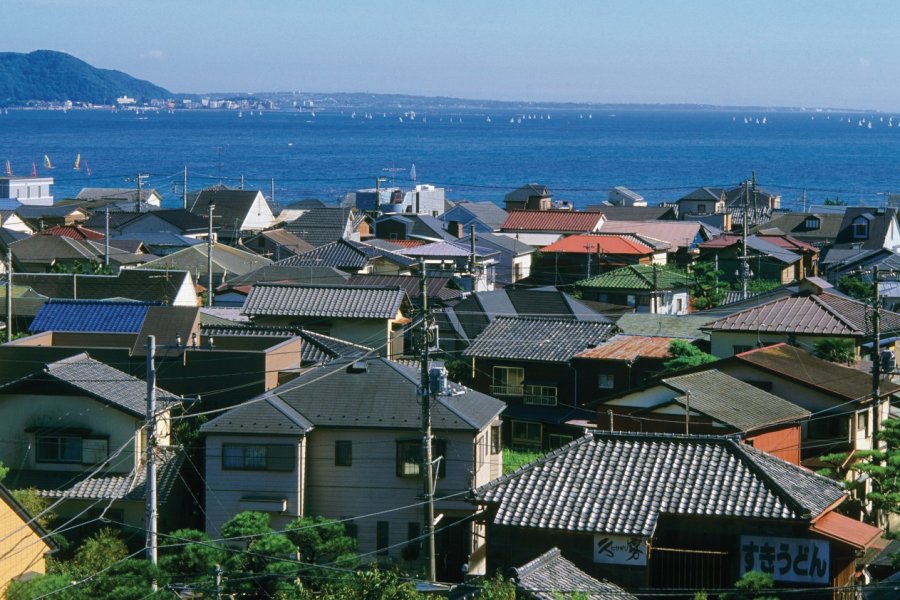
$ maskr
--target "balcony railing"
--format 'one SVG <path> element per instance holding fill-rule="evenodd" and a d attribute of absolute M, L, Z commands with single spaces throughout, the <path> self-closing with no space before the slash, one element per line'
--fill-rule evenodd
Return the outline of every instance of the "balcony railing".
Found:
<path fill-rule="evenodd" d="M 491 384 L 491 394 L 495 396 L 522 396 L 524 392 L 524 385 L 495 384 Z"/>
<path fill-rule="evenodd" d="M 526 385 L 524 391 L 523 402 L 530 405 L 549 406 L 557 406 L 557 388 L 553 387 Z"/>

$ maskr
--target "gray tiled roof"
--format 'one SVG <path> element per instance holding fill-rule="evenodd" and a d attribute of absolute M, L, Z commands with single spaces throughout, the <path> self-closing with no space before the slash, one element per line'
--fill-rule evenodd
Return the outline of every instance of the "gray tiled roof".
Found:
<path fill-rule="evenodd" d="M 365 369 L 355 368 L 356 364 L 337 363 L 308 371 L 295 379 L 268 392 L 259 398 L 276 399 L 294 411 L 292 418 L 297 422 L 309 422 L 315 427 L 411 429 L 418 431 L 421 423 L 421 408 L 418 394 L 419 374 L 416 369 L 404 366 L 383 358 L 369 358 L 364 361 Z M 470 389 L 453 384 L 456 394 L 438 397 L 432 408 L 432 423 L 435 430 L 480 430 L 494 420 L 505 406 L 503 402 Z M 254 402 L 231 410 L 202 426 L 201 431 L 208 432 L 216 431 L 222 421 L 228 421 L 229 433 L 272 433 L 274 425 L 268 421 L 257 423 L 257 412 L 251 408 L 261 402 Z M 290 427 L 284 423 L 279 427 Z"/>
<path fill-rule="evenodd" d="M 508 213 L 498 205 L 491 201 L 479 202 L 467 202 L 459 202 L 456 206 L 471 214 L 474 218 L 495 230 L 499 229 L 508 216 Z"/>
<path fill-rule="evenodd" d="M 846 496 L 842 486 L 838 483 L 756 450 L 733 439 L 713 436 L 682 436 L 655 434 L 597 432 L 583 437 L 510 474 L 495 480 L 474 491 L 476 501 L 497 505 L 495 524 L 583 532 L 648 536 L 653 535 L 660 514 L 690 515 L 807 522 Z"/>
<path fill-rule="evenodd" d="M 751 431 L 775 424 L 803 419 L 811 416 L 809 411 L 781 398 L 719 371 L 714 369 L 665 378 L 662 382 L 682 393 L 674 400 L 680 404 L 685 405 L 689 402 L 691 411 L 696 410 L 741 431 Z M 687 392 L 691 393 L 689 401 L 686 397 Z"/>
<path fill-rule="evenodd" d="M 471 357 L 561 362 L 566 362 L 574 355 L 594 345 L 598 345 L 611 337 L 616 331 L 615 326 L 608 322 L 580 321 L 569 319 L 533 317 L 499 317 L 483 330 L 463 354 Z"/>
<path fill-rule="evenodd" d="M 347 232 L 348 224 L 354 212 L 350 209 L 331 207 L 313 208 L 308 210 L 295 220 L 285 225 L 285 229 L 312 245 L 316 247 L 332 243 L 343 238 Z"/>
<path fill-rule="evenodd" d="M 411 299 L 419 298 L 420 278 L 415 276 L 399 275 L 355 274 L 350 277 L 347 283 L 353 285 L 395 288 L 403 288 Z M 460 298 L 463 293 L 459 290 L 448 287 L 452 279 L 448 277 L 428 277 L 426 290 L 430 300 L 448 300 Z"/>
<path fill-rule="evenodd" d="M 281 266 L 324 267 L 332 267 L 344 270 L 359 270 L 365 268 L 372 259 L 382 258 L 403 266 L 410 266 L 415 264 L 415 260 L 394 252 L 387 251 L 367 244 L 345 240 L 339 240 L 318 247 L 314 250 L 281 260 L 276 264 Z"/>
<path fill-rule="evenodd" d="M 707 315 L 700 313 L 693 315 L 668 315 L 645 313 L 623 314 L 615 323 L 625 334 L 677 337 L 689 339 L 709 339 L 708 334 L 700 330 L 701 327 L 714 320 L 716 315 Z"/>
<path fill-rule="evenodd" d="M 265 315 L 384 319 L 390 319 L 395 317 L 406 299 L 404 290 L 366 287 L 332 286 L 318 286 L 260 283 L 253 286 L 242 308 L 242 314 L 253 316 Z"/>
<path fill-rule="evenodd" d="M 85 352 L 71 357 L 46 364 L 42 371 L 4 385 L 0 389 L 16 388 L 28 382 L 38 382 L 52 380 L 62 382 L 103 402 L 141 417 L 146 414 L 147 398 L 147 386 L 146 382 L 89 357 Z M 181 402 L 179 397 L 157 387 L 157 401 L 162 402 Z"/>
<path fill-rule="evenodd" d="M 376 353 L 374 349 L 322 334 L 307 331 L 297 327 L 270 327 L 248 324 L 232 323 L 226 324 L 219 323 L 202 326 L 202 333 L 207 336 L 220 337 L 264 337 L 287 338 L 296 336 L 302 338 L 301 351 L 301 361 L 304 365 L 317 364 L 325 364 L 336 360 L 347 361 L 352 360 Z"/>
<path fill-rule="evenodd" d="M 254 284 L 260 282 L 277 282 L 322 285 L 344 284 L 350 275 L 333 267 L 299 266 L 289 266 L 278 263 L 264 266 L 248 273 L 231 278 L 227 281 L 227 285 L 232 288 L 243 285 Z"/>
<path fill-rule="evenodd" d="M 277 435 L 302 435 L 313 429 L 313 424 L 302 415 L 289 407 L 280 398 L 265 396 L 259 400 L 246 402 L 234 408 L 206 423 L 201 428 L 202 433 L 233 434 L 245 434 L 251 431 L 255 433 Z"/>
<path fill-rule="evenodd" d="M 17 484 L 36 488 L 39 496 L 52 499 L 64 498 L 70 500 L 121 500 L 137 502 L 145 500 L 146 486 L 146 468 L 143 463 L 127 474 L 98 475 L 93 477 L 77 478 L 73 485 L 72 471 L 60 472 L 22 472 Z M 157 469 L 157 498 L 160 503 L 165 503 L 171 491 L 179 479 L 179 472 L 186 456 L 183 450 L 167 448 L 160 450 L 161 454 Z M 55 487 L 54 482 L 59 482 L 61 487 Z"/>
<path fill-rule="evenodd" d="M 231 232 L 242 225 L 248 214 L 259 192 L 258 190 L 241 190 L 210 188 L 202 190 L 194 197 L 189 210 L 197 216 L 208 219 L 210 202 L 215 202 L 215 207 L 213 212 L 214 224 L 220 232 Z"/>
<path fill-rule="evenodd" d="M 608 581 L 595 579 L 579 569 L 571 562 L 565 559 L 558 548 L 553 548 L 526 564 L 514 569 L 512 577 L 517 587 L 535 600 L 559 600 L 577 592 L 586 600 L 637 600 L 637 598 L 620 587 Z"/>

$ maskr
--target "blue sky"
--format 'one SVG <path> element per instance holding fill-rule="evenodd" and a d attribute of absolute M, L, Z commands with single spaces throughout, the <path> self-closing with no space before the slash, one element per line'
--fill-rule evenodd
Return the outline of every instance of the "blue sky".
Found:
<path fill-rule="evenodd" d="M 98 67 L 118 69 L 178 92 L 261 91 L 376 92 L 518 100 L 671 103 L 900 109 L 900 1 L 843 2 L 786 0 L 604 1 L 488 0 L 419 1 L 189 0 L 124 1 L 120 0 L 3 0 L 3 51 L 28 52 L 39 48 L 66 51 Z"/>

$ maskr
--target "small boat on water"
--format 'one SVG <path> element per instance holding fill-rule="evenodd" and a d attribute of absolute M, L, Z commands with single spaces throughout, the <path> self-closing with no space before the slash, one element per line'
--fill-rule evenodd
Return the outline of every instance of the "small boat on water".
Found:
<path fill-rule="evenodd" d="M 44 167 L 47 169 L 52 169 L 54 168 L 50 160 L 48 155 L 45 154 L 43 159 L 44 161 Z"/>
<path fill-rule="evenodd" d="M 13 176 L 13 171 L 12 173 L 11 165 L 9 160 L 6 160 L 5 167 L 5 175 L 9 176 Z"/>
<path fill-rule="evenodd" d="M 76 156 L 74 164 L 73 170 L 79 171 L 81 167 L 80 166 L 80 161 L 81 161 L 80 157 L 80 153 L 79 152 Z"/>

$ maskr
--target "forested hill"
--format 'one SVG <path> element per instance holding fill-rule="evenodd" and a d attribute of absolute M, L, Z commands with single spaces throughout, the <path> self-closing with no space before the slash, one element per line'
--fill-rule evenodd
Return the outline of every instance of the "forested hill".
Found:
<path fill-rule="evenodd" d="M 0 54 L 0 106 L 22 105 L 32 101 L 61 102 L 68 100 L 75 102 L 88 102 L 96 104 L 113 104 L 116 98 L 125 95 L 139 99 L 162 99 L 174 97 L 172 92 L 146 81 L 137 79 L 119 71 L 95 68 L 83 61 L 65 53 L 46 50 L 39 50 L 27 54 L 6 52 Z"/>

